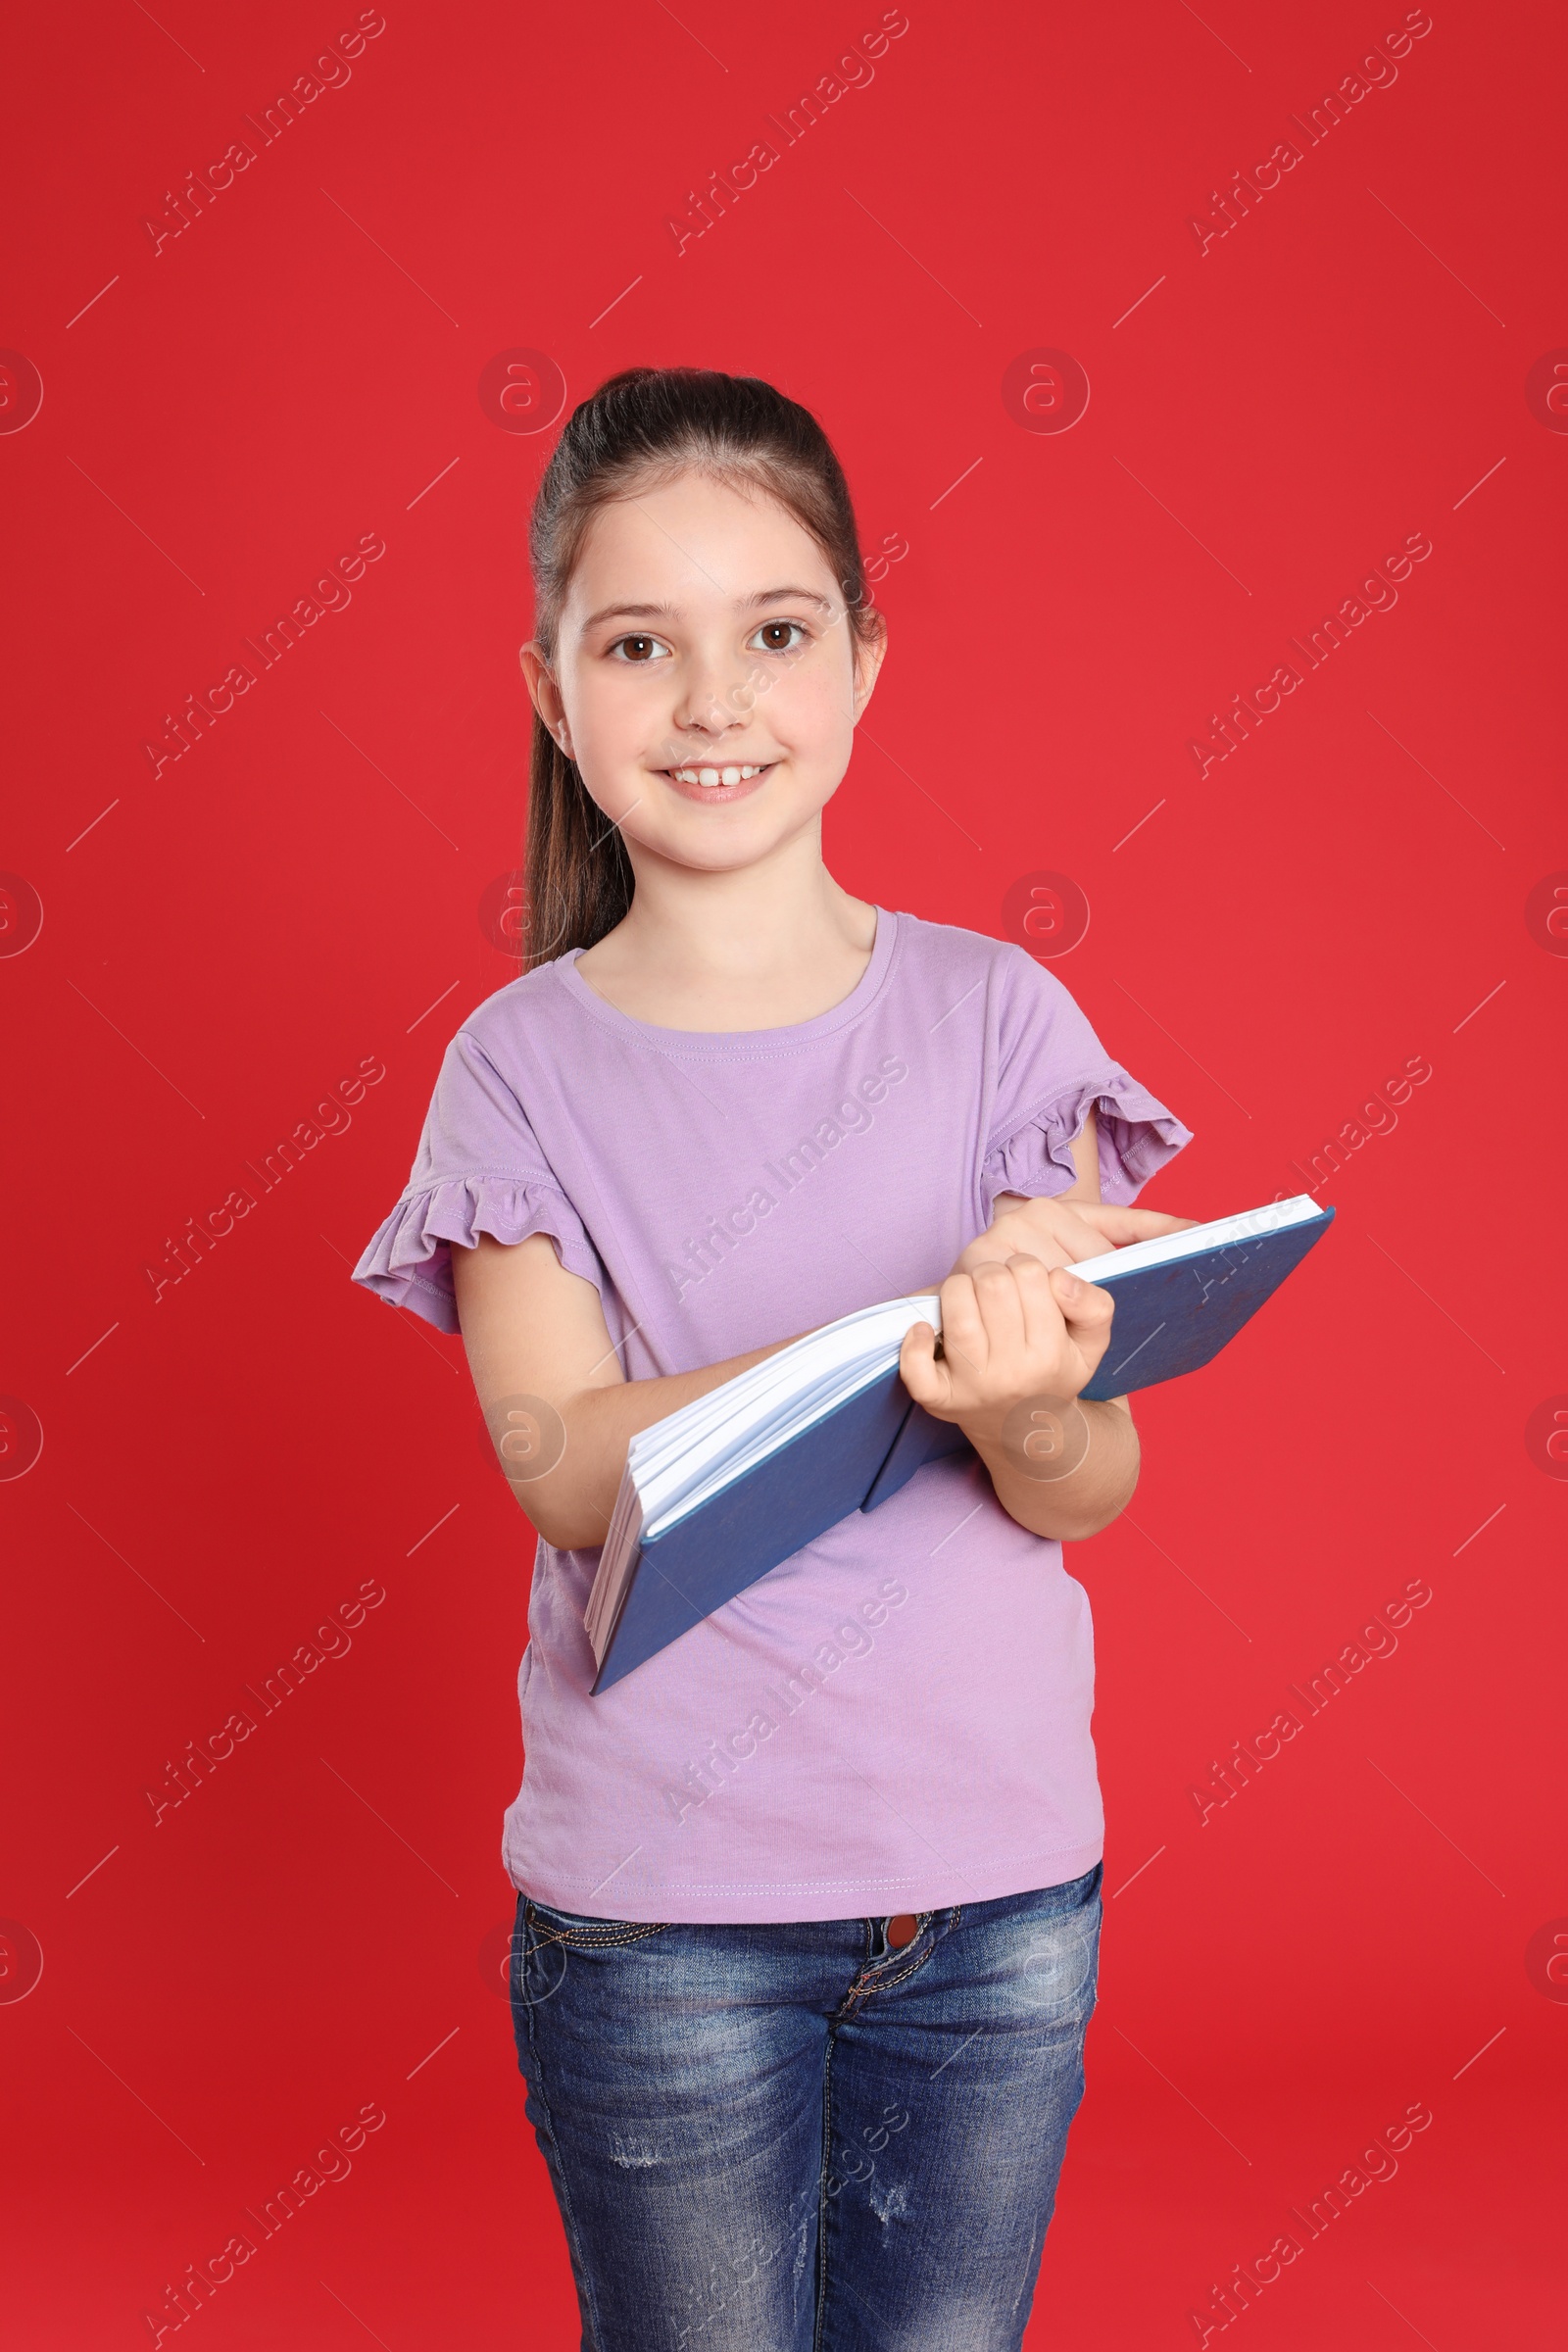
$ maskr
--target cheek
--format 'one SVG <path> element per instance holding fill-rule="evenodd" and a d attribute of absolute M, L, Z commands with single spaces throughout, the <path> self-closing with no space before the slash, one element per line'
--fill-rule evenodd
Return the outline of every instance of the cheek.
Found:
<path fill-rule="evenodd" d="M 583 667 L 564 682 L 564 704 L 577 762 L 592 785 L 603 770 L 607 783 L 614 771 L 642 765 L 648 756 L 659 748 L 668 731 L 674 690 L 656 665 L 608 664 Z"/>
<path fill-rule="evenodd" d="M 847 763 L 853 737 L 853 696 L 851 667 L 840 647 L 826 645 L 785 674 L 768 694 L 760 697 L 754 716 L 759 727 L 768 732 L 804 765 L 837 763 L 840 774 Z"/>

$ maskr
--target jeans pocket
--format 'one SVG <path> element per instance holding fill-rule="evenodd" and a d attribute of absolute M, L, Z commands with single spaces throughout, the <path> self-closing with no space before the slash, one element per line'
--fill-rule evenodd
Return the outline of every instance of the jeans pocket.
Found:
<path fill-rule="evenodd" d="M 635 1942 L 665 1933 L 673 1923 L 663 1922 L 646 1923 L 572 1914 L 530 1897 L 523 1897 L 523 1914 L 530 1943 L 545 1945 L 560 1944 L 574 1950 L 599 1950 Z"/>
<path fill-rule="evenodd" d="M 537 2009 L 562 1991 L 571 1965 L 589 1963 L 662 1935 L 673 1923 L 644 1923 L 576 1915 L 523 1895 L 514 1944 L 514 2005 Z"/>

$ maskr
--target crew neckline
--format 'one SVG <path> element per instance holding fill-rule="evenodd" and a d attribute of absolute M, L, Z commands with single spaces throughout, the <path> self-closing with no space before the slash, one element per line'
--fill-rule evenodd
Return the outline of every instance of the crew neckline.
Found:
<path fill-rule="evenodd" d="M 852 991 L 839 1004 L 803 1022 L 767 1028 L 722 1031 L 694 1031 L 650 1024 L 627 1014 L 596 993 L 575 969 L 583 949 L 570 950 L 552 966 L 563 987 L 602 1024 L 658 1044 L 669 1050 L 745 1052 L 772 1046 L 808 1043 L 837 1031 L 859 1016 L 879 991 L 893 956 L 899 915 L 876 905 L 876 931 L 868 965 Z"/>

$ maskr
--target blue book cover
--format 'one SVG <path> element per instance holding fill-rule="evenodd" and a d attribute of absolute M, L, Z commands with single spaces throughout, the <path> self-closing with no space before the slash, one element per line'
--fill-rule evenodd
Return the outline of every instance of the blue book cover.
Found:
<path fill-rule="evenodd" d="M 602 1692 L 856 1509 L 875 1509 L 928 1461 L 974 1449 L 957 1425 L 938 1420 L 909 1397 L 897 1369 L 898 1344 L 884 1338 L 871 1374 L 850 1396 L 799 1428 L 744 1470 L 635 1544 L 622 1535 L 619 1594 L 612 1608 L 603 1605 L 598 1580 L 593 1602 L 610 1621 L 592 1691 Z M 1117 1304 L 1110 1343 L 1082 1397 L 1099 1400 L 1133 1393 L 1202 1367 L 1230 1342 L 1321 1238 L 1336 1212 L 1298 1199 L 1079 1262 L 1074 1271 L 1110 1291 Z M 757 1367 L 696 1403 L 710 1428 L 730 1388 L 759 1399 L 767 1394 Z M 606 1553 L 637 1498 L 629 1466 Z M 837 1326 L 768 1359 L 777 1367 Z M 690 1406 L 641 1438 L 657 1435 L 698 1409 Z M 919 1316 L 921 1301 L 905 1301 L 904 1329 Z"/>
<path fill-rule="evenodd" d="M 1074 1270 L 1107 1290 L 1117 1303 L 1110 1344 L 1081 1397 L 1098 1400 L 1130 1394 L 1202 1367 L 1236 1336 L 1327 1230 L 1336 1212 L 1330 1206 L 1271 1227 L 1202 1243 L 1202 1226 L 1079 1264 Z M 1218 1222 L 1223 1227 L 1241 1227 L 1269 1215 L 1267 1210 Z M 1310 1196 L 1299 1196 L 1280 1208 L 1310 1207 Z"/>
<path fill-rule="evenodd" d="M 634 1571 L 593 1690 L 598 1694 L 860 1505 L 876 1469 L 890 1447 L 911 1401 L 895 1365 L 837 1411 L 815 1424 L 659 1537 L 640 1543 Z"/>

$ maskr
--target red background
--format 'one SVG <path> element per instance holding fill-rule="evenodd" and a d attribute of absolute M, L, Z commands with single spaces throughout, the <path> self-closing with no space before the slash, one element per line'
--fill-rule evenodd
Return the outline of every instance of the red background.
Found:
<path fill-rule="evenodd" d="M 1568 339 L 1561 300 L 1560 11 L 1442 4 L 1396 73 L 1312 146 L 1291 127 L 1404 13 L 1364 5 L 981 9 L 910 0 L 908 31 L 710 231 L 678 252 L 665 221 L 880 19 L 876 5 L 406 8 L 184 232 L 156 250 L 142 219 L 236 139 L 355 11 L 36 9 L 12 32 L 6 342 L 40 372 L 43 407 L 0 447 L 19 521 L 4 585 L 17 781 L 1 861 L 19 879 L 0 978 L 9 1032 L 7 1438 L 7 1527 L 5 1974 L 0 2029 L 13 2094 L 4 2196 L 24 2244 L 0 2290 L 8 2342 L 38 2348 L 148 2343 L 144 2315 L 368 2101 L 388 2119 L 334 2184 L 215 2294 L 206 2346 L 571 2346 L 578 2338 L 564 2239 L 524 2112 L 506 2006 L 480 1975 L 512 1918 L 498 1839 L 520 1772 L 515 1698 L 532 1540 L 482 1446 L 462 1348 L 352 1288 L 348 1271 L 404 1184 L 445 1040 L 513 968 L 480 932 L 480 901 L 518 861 L 525 794 L 526 509 L 552 435 L 503 429 L 476 393 L 486 364 L 519 346 L 553 358 L 574 400 L 623 364 L 694 362 L 770 376 L 820 414 L 846 461 L 868 547 L 907 544 L 881 583 L 894 651 L 826 836 L 835 874 L 877 903 L 1001 934 L 1011 887 L 1039 868 L 1072 877 L 1093 919 L 1060 972 L 1113 1053 L 1197 1131 L 1148 1203 L 1206 1217 L 1301 1188 L 1308 1158 L 1412 1057 L 1433 1074 L 1319 1193 L 1339 1215 L 1301 1274 L 1213 1369 L 1142 1401 L 1145 1470 L 1130 1511 L 1067 1561 L 1094 1596 L 1107 1844 L 1102 2000 L 1029 2341 L 1144 2348 L 1198 2340 L 1188 2315 L 1415 2100 L 1433 2125 L 1236 2323 L 1252 2348 L 1549 2343 L 1547 2101 L 1568 2014 L 1530 1940 L 1568 1913 L 1552 1747 L 1564 1489 L 1537 1411 L 1561 1393 L 1562 955 L 1529 897 L 1568 862 L 1548 729 L 1568 441 L 1528 372 Z M 1414 1578 L 1433 1600 L 1235 1801 L 1200 1825 L 1188 1789 Z M 338 1658 L 156 1827 L 145 1789 L 366 1580 L 387 1593 Z M 1240 750 L 1200 778 L 1189 741 L 1415 532 L 1434 552 Z M 352 595 L 156 777 L 143 745 L 367 532 L 386 542 Z M 156 1301 L 146 1268 L 365 1057 L 386 1068 L 336 1135 Z M 1024 430 L 1003 376 L 1041 346 L 1072 355 L 1092 395 L 1070 431 Z M 1204 252 L 1188 219 L 1289 137 L 1302 161 Z"/>

